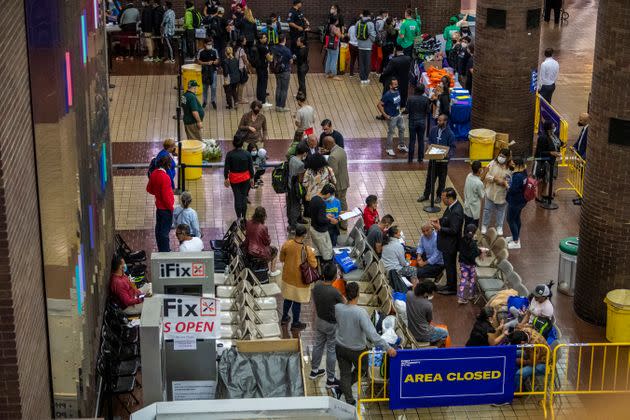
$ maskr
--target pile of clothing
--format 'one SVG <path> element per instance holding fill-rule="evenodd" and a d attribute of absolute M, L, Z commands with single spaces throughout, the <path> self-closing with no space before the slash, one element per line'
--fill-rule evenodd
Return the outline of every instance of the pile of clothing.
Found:
<path fill-rule="evenodd" d="M 417 40 L 414 44 L 414 50 L 416 57 L 420 60 L 432 60 L 436 54 L 440 51 L 441 47 L 441 42 L 439 41 L 433 36 L 426 34 L 422 38 Z"/>

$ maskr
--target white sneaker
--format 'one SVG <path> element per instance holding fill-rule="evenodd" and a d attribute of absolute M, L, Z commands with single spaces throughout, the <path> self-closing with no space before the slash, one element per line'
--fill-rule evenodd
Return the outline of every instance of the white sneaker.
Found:
<path fill-rule="evenodd" d="M 408 153 L 409 150 L 408 149 L 405 145 L 399 145 L 398 148 L 399 151 L 406 153 Z"/>
<path fill-rule="evenodd" d="M 269 273 L 270 278 L 271 277 L 275 277 L 281 274 L 282 273 L 281 270 L 278 269 L 274 271 Z"/>
<path fill-rule="evenodd" d="M 396 156 L 395 151 L 394 153 L 393 149 L 387 149 L 386 151 L 387 155 L 392 156 L 392 157 Z"/>
<path fill-rule="evenodd" d="M 265 108 L 269 108 L 273 106 L 274 105 L 268 102 L 266 102 L 262 105 L 264 109 Z"/>
<path fill-rule="evenodd" d="M 498 236 L 503 236 L 503 229 L 502 227 L 498 227 L 496 228 Z"/>
<path fill-rule="evenodd" d="M 509 236 L 505 238 L 506 242 L 508 243 L 513 242 L 513 237 L 511 236 Z"/>
<path fill-rule="evenodd" d="M 481 230 L 481 234 L 484 235 L 487 233 L 487 226 L 482 225 Z"/>
<path fill-rule="evenodd" d="M 521 249 L 521 246 L 520 241 L 512 241 L 507 244 L 508 249 Z"/>
<path fill-rule="evenodd" d="M 147 62 L 152 61 L 153 61 L 153 58 L 146 56 L 148 57 L 145 57 L 143 61 Z"/>

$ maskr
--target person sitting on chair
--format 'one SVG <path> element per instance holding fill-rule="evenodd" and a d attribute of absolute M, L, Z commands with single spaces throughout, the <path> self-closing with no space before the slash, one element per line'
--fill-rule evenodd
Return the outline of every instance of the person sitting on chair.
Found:
<path fill-rule="evenodd" d="M 267 227 L 265 223 L 267 216 L 265 208 L 261 206 L 257 206 L 251 219 L 246 224 L 245 240 L 242 245 L 243 250 L 250 259 L 263 261 L 267 264 L 269 264 L 270 276 L 274 277 L 280 274 L 280 270 L 276 270 L 278 251 L 276 247 L 271 246 L 271 241 Z"/>
<path fill-rule="evenodd" d="M 444 264 L 442 252 L 437 249 L 437 234 L 430 223 L 426 223 L 421 227 L 422 234 L 417 249 L 417 278 L 434 278 L 437 280 L 444 269 Z"/>

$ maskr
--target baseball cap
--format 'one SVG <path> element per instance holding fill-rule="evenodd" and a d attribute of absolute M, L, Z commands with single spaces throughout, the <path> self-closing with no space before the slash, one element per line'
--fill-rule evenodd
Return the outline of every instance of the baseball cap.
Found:
<path fill-rule="evenodd" d="M 188 88 L 193 87 L 198 87 L 199 85 L 196 80 L 190 80 L 188 83 Z"/>
<path fill-rule="evenodd" d="M 549 297 L 551 293 L 550 289 L 547 285 L 543 284 L 540 284 L 535 287 L 534 291 L 534 295 L 537 297 Z"/>
<path fill-rule="evenodd" d="M 456 23 L 460 20 L 455 16 L 451 16 L 453 17 L 450 17 L 449 22 L 452 23 Z"/>

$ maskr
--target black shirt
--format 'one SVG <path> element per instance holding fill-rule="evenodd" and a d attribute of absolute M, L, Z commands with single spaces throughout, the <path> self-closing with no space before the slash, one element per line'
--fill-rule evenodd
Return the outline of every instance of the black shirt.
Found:
<path fill-rule="evenodd" d="M 488 320 L 481 321 L 477 320 L 474 325 L 470 335 L 470 337 L 466 344 L 467 347 L 480 346 L 489 346 L 488 334 L 496 332 Z"/>
<path fill-rule="evenodd" d="M 297 71 L 301 73 L 306 73 L 309 71 L 308 56 L 308 46 L 303 46 L 296 49 L 296 61 Z"/>
<path fill-rule="evenodd" d="M 244 150 L 239 148 L 240 149 L 234 149 L 228 152 L 226 156 L 224 170 L 224 178 L 227 179 L 230 172 L 237 173 L 248 171 L 250 172 L 250 176 L 253 177 L 254 175 L 253 164 L 252 158 L 250 153 Z"/>
<path fill-rule="evenodd" d="M 265 44 L 258 43 L 256 46 L 256 55 L 254 64 L 258 74 L 259 71 L 263 71 L 267 70 L 268 66 L 267 56 L 270 52 L 269 47 Z"/>
<path fill-rule="evenodd" d="M 411 121 L 426 121 L 428 115 L 431 115 L 431 100 L 424 95 L 413 95 L 407 100 L 406 109 L 408 112 L 410 122 Z"/>
<path fill-rule="evenodd" d="M 465 238 L 460 241 L 459 250 L 459 262 L 468 265 L 476 266 L 476 259 L 481 253 L 476 240 L 475 240 Z"/>
<path fill-rule="evenodd" d="M 298 10 L 294 7 L 292 7 L 289 12 L 287 20 L 288 23 L 293 23 L 303 28 L 305 27 L 304 15 L 302 11 Z M 295 39 L 299 37 L 303 32 L 296 29 L 290 26 L 290 38 Z"/>
<path fill-rule="evenodd" d="M 328 136 L 331 136 L 335 141 L 335 142 L 339 147 L 344 148 L 344 139 L 342 134 L 335 130 L 330 134 L 327 134 L 323 132 L 320 135 L 319 147 L 323 147 L 323 139 Z"/>
<path fill-rule="evenodd" d="M 309 213 L 311 220 L 311 224 L 312 228 L 319 232 L 323 233 L 328 232 L 330 224 L 329 220 L 326 215 L 326 204 L 324 200 L 318 195 L 312 198 L 309 205 Z"/>
<path fill-rule="evenodd" d="M 330 285 L 326 285 L 323 281 L 318 281 L 315 285 L 312 292 L 313 298 L 315 305 L 317 317 L 332 324 L 336 323 L 335 314 L 335 305 L 338 303 L 343 303 L 343 298 L 338 290 Z"/>

